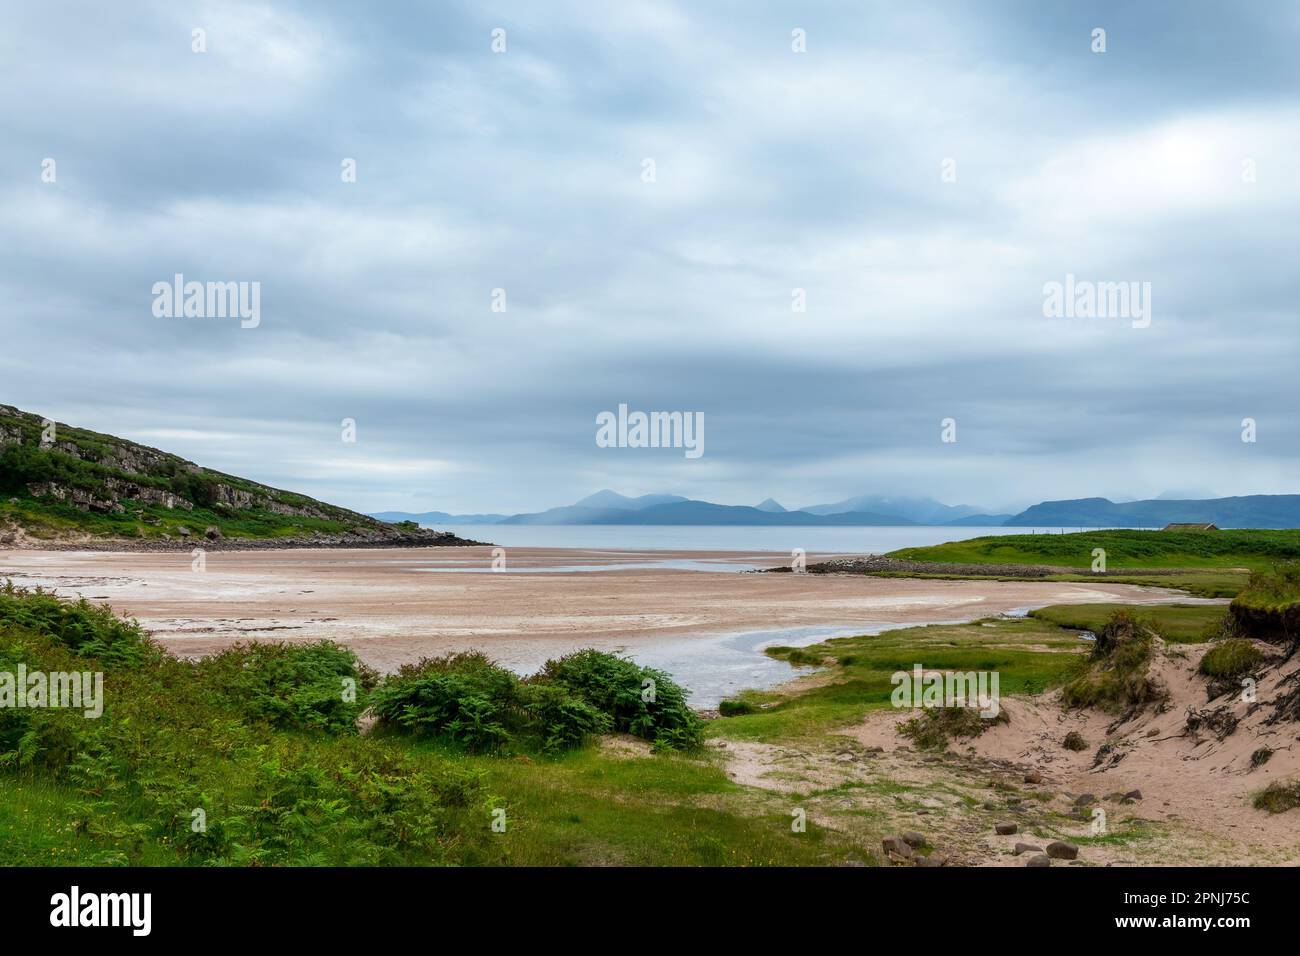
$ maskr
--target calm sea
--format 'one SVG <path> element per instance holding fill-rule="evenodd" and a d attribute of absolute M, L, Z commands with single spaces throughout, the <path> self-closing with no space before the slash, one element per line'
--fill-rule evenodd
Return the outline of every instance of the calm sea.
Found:
<path fill-rule="evenodd" d="M 571 525 L 480 525 L 436 526 L 440 530 L 450 530 L 461 536 L 506 547 L 531 547 L 724 551 L 763 551 L 788 554 L 797 547 L 808 553 L 864 554 L 888 552 L 899 548 L 929 545 L 989 535 L 1072 532 L 1085 529 L 1067 528 L 910 526 L 902 527 L 840 527 L 796 526 L 786 527 L 716 526 Z"/>

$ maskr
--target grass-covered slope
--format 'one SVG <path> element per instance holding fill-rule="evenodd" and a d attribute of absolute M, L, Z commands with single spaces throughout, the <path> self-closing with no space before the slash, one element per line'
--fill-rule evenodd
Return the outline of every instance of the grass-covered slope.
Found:
<path fill-rule="evenodd" d="M 87 536 L 158 543 L 191 539 L 296 540 L 326 544 L 359 543 L 457 543 L 458 539 L 393 525 L 304 496 L 201 467 L 179 457 L 126 440 L 61 424 L 50 426 L 38 416 L 0 404 L 0 544 L 32 538 L 46 540 Z"/>
<path fill-rule="evenodd" d="M 1266 570 L 1254 571 L 1246 586 L 1234 599 L 1229 608 L 1237 631 L 1262 640 L 1278 643 L 1300 641 L 1300 563 L 1288 562 Z"/>
<path fill-rule="evenodd" d="M 995 564 L 1032 564 L 1084 569 L 1092 567 L 1094 548 L 1105 549 L 1107 569 L 1208 568 L 1264 568 L 1285 560 L 1300 559 L 1300 529 L 1280 530 L 1243 529 L 1214 531 L 1165 531 L 1105 530 L 1060 534 L 1040 534 L 988 536 L 924 547 L 902 549 L 889 554 L 900 559 L 960 563 Z"/>

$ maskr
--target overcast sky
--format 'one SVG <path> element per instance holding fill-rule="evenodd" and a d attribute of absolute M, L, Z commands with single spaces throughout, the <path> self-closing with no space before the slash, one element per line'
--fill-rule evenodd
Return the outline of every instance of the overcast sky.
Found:
<path fill-rule="evenodd" d="M 846 2 L 584 3 L 67 3 L 5 2 L 0 57 L 0 402 L 163 448 L 210 466 L 363 510 L 530 511 L 568 502 L 603 487 L 753 504 L 770 494 L 790 507 L 870 493 L 910 493 L 1001 510 L 1055 497 L 1300 493 L 1300 95 L 1300 6 L 1283 3 Z M 703 413 L 706 453 L 596 446 L 596 415 L 618 407 Z M 188 280 L 260 282 L 262 322 L 154 316 L 152 286 L 179 273 Z M 1086 280 L 1151 282 L 1151 321 L 1044 317 L 1044 283 Z M 1241 441 L 1244 417 L 1257 420 L 1257 442 Z M 957 442 L 941 442 L 942 419 L 955 419 Z M 357 442 L 342 441 L 342 419 L 356 419 Z M 806 289 L 806 312 L 792 309 L 792 289 Z M 493 289 L 505 289 L 506 311 L 492 311 Z"/>

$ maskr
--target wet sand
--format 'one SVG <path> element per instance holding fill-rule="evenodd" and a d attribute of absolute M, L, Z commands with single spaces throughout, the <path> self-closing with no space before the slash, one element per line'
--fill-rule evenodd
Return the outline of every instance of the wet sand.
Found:
<path fill-rule="evenodd" d="M 246 640 L 335 640 L 350 645 L 365 662 L 386 671 L 427 656 L 475 648 L 520 671 L 532 671 L 547 659 L 584 646 L 623 651 L 651 660 L 667 647 L 679 658 L 685 642 L 702 641 L 701 651 L 735 635 L 767 632 L 775 644 L 785 631 L 795 635 L 830 629 L 861 633 L 891 625 L 966 620 L 1055 603 L 1186 601 L 1182 592 L 1112 583 L 949 581 L 834 575 L 719 573 L 687 569 L 701 566 L 772 567 L 785 562 L 773 553 L 510 549 L 505 572 L 492 572 L 493 548 L 302 550 L 208 553 L 204 572 L 195 571 L 188 553 L 0 551 L 0 576 L 25 586 L 41 585 L 67 596 L 82 596 L 137 618 L 160 642 L 178 655 L 203 655 Z M 834 555 L 808 555 L 809 564 Z"/>

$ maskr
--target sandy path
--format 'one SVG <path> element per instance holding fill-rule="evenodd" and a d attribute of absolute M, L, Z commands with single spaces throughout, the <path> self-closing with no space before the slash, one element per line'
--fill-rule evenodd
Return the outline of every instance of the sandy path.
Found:
<path fill-rule="evenodd" d="M 481 649 L 510 666 L 531 670 L 550 657 L 579 647 L 636 650 L 662 641 L 738 632 L 824 625 L 871 628 L 891 623 L 967 620 L 1028 606 L 1120 600 L 1146 603 L 1185 599 L 1179 592 L 1107 583 L 948 581 L 851 576 L 714 573 L 643 565 L 677 561 L 776 566 L 782 556 L 734 552 L 602 551 L 575 549 L 510 549 L 504 573 L 426 573 L 420 568 L 488 569 L 493 561 L 491 548 L 444 549 L 304 550 L 208 553 L 204 572 L 193 571 L 189 553 L 142 553 L 0 551 L 0 577 L 102 602 L 139 619 L 165 646 L 182 655 L 211 653 L 239 639 L 334 640 L 350 644 L 366 662 L 385 670 L 422 657 L 455 650 Z M 529 571 L 593 565 L 609 568 L 592 572 Z"/>

